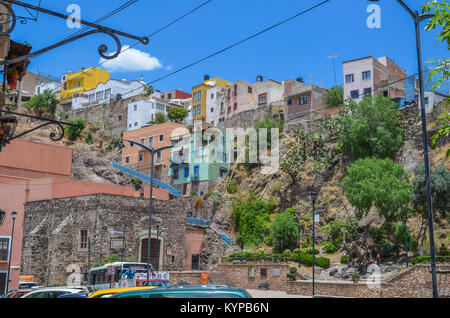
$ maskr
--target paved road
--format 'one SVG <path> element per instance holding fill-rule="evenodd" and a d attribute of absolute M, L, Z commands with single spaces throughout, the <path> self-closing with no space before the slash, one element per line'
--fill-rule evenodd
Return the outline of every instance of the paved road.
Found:
<path fill-rule="evenodd" d="M 311 298 L 310 296 L 292 295 L 285 293 L 287 292 L 279 291 L 275 291 L 259 290 L 255 290 L 247 289 L 247 290 L 253 298 Z"/>

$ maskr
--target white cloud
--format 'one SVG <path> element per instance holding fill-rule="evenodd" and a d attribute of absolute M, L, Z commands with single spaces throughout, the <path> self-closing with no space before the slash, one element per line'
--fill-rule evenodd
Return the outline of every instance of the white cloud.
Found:
<path fill-rule="evenodd" d="M 145 52 L 132 48 L 128 45 L 122 47 L 121 54 L 117 58 L 110 60 L 106 60 L 101 58 L 99 63 L 105 63 L 101 65 L 107 70 L 113 72 L 127 72 L 146 71 L 150 71 L 162 67 L 162 65 L 158 59 Z"/>

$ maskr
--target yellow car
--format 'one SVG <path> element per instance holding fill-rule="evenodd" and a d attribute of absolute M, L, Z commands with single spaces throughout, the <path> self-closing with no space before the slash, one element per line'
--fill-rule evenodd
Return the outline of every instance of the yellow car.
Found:
<path fill-rule="evenodd" d="M 151 289 L 158 288 L 155 286 L 151 286 L 149 287 L 138 287 L 122 288 L 106 289 L 97 291 L 90 294 L 87 298 L 109 298 L 115 294 L 118 293 L 133 291 L 137 291 Z"/>

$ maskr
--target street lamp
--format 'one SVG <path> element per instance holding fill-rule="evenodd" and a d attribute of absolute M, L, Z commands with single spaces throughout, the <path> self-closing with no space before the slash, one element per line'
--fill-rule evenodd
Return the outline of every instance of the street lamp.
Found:
<path fill-rule="evenodd" d="M 153 189 L 154 167 L 154 155 L 164 150 L 173 148 L 173 146 L 168 146 L 157 149 L 146 147 L 145 145 L 138 143 L 134 141 L 126 140 L 131 146 L 137 145 L 151 154 L 151 163 L 150 196 L 149 212 L 148 227 L 148 236 L 147 259 L 147 281 L 149 284 L 150 278 L 150 266 L 151 244 L 151 239 L 152 219 L 152 215 L 153 193 Z M 124 148 L 123 142 L 120 142 L 119 147 Z"/>
<path fill-rule="evenodd" d="M 6 291 L 7 293 L 9 289 L 10 275 L 11 264 L 12 252 L 13 244 L 14 232 L 14 228 L 15 220 L 17 216 L 17 211 L 16 213 L 15 211 L 11 213 L 11 216 L 13 221 L 12 228 L 11 241 L 9 253 L 8 269 L 7 273 L 6 286 Z"/>
<path fill-rule="evenodd" d="M 425 167 L 426 189 L 427 196 L 428 218 L 429 226 L 430 248 L 431 264 L 432 278 L 433 298 L 438 298 L 435 253 L 433 218 L 432 206 L 431 187 L 429 162 L 426 120 L 423 75 L 422 56 L 420 32 L 420 22 L 433 17 L 433 14 L 426 14 L 420 15 L 418 11 L 413 11 L 401 0 L 396 0 L 410 15 L 413 18 L 415 26 L 416 44 L 419 74 L 419 85 L 420 103 L 422 122 L 422 136 L 424 148 L 424 163 Z M 377 3 L 380 0 L 369 0 Z"/>
<path fill-rule="evenodd" d="M 405 241 L 406 257 L 406 266 L 408 269 L 409 263 L 408 256 L 408 252 L 407 235 L 407 218 L 405 215 L 403 218 L 404 227 Z"/>
<path fill-rule="evenodd" d="M 314 298 L 315 292 L 315 205 L 317 197 L 317 193 L 315 192 L 311 192 L 310 196 L 311 196 L 313 211 L 313 217 L 312 215 L 313 222 L 313 226 L 312 243 L 313 267 L 313 271 L 312 275 L 313 279 L 312 281 L 313 289 L 312 294 Z"/>

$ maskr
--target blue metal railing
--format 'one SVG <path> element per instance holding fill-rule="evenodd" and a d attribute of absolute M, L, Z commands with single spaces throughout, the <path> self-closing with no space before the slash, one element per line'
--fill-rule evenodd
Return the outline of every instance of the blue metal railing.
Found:
<path fill-rule="evenodd" d="M 128 168 L 117 163 L 121 162 L 121 158 L 118 158 L 113 160 L 113 167 L 118 170 L 146 182 L 150 184 L 151 180 L 151 177 Z M 184 191 L 176 189 L 173 187 L 159 180 L 153 178 L 153 183 L 154 185 L 167 190 L 173 195 L 178 196 L 182 196 Z"/>
<path fill-rule="evenodd" d="M 206 226 L 213 230 L 216 234 L 230 246 L 232 245 L 232 242 L 230 237 L 225 234 L 219 232 L 212 226 L 211 225 L 211 221 L 197 218 L 187 218 L 187 223 L 195 225 L 204 226 Z"/>

